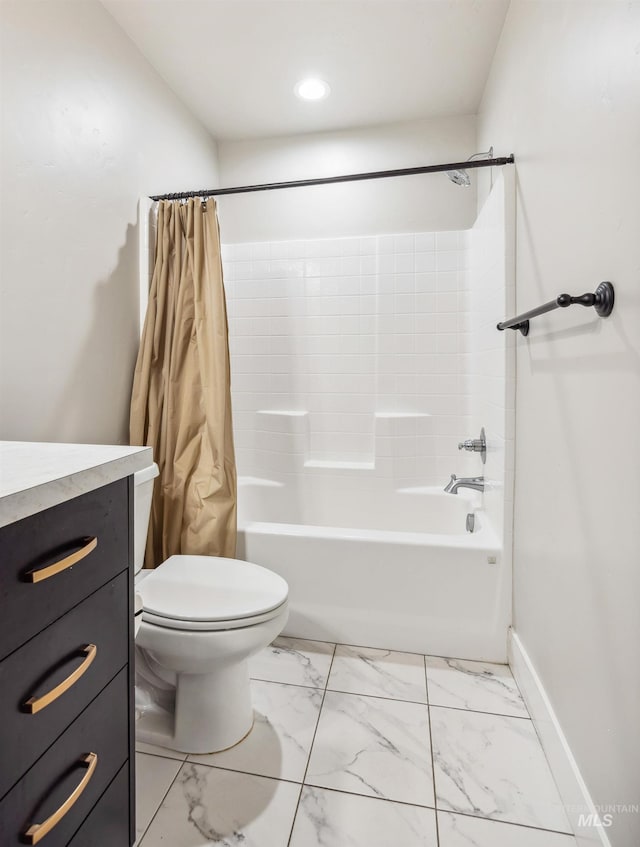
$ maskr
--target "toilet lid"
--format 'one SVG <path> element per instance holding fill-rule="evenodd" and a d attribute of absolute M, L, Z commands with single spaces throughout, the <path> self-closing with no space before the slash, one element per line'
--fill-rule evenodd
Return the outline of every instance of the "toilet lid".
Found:
<path fill-rule="evenodd" d="M 145 612 L 175 620 L 211 622 L 252 618 L 267 613 L 283 604 L 288 597 L 288 585 L 284 579 L 264 567 L 243 561 L 219 557 L 175 555 L 169 558 L 136 587 L 142 597 Z"/>

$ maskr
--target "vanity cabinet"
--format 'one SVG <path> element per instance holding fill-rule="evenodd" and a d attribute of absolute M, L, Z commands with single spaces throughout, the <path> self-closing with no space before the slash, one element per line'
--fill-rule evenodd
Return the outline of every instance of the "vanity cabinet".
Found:
<path fill-rule="evenodd" d="M 46 847 L 90 847 L 125 847 L 135 841 L 133 633 L 133 476 L 119 479 L 0 527 L 0 844 L 4 847 L 40 843 Z"/>

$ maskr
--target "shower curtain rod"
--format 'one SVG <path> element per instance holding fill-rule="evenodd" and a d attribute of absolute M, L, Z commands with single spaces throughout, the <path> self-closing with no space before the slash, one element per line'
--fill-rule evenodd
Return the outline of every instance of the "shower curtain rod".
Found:
<path fill-rule="evenodd" d="M 352 174 L 329 177 L 233 187 L 205 190 L 163 194 L 149 197 L 152 201 L 186 199 L 194 197 L 205 197 L 247 193 L 272 190 L 320 185 L 413 175 L 427 173 L 434 173 L 485 167 L 500 166 L 514 163 L 514 154 L 508 156 L 436 165 L 431 165 L 408 168 Z"/>

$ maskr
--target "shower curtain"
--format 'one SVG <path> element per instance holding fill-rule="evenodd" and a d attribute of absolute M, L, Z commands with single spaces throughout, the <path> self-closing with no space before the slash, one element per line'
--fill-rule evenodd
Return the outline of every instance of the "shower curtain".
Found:
<path fill-rule="evenodd" d="M 161 473 L 154 487 L 150 525 L 144 567 L 155 567 L 172 554 L 195 554 L 234 557 L 236 542 L 236 474 L 232 426 L 227 315 L 220 252 L 219 229 L 215 201 L 193 198 L 187 202 L 163 201 L 159 204 L 155 261 L 147 312 L 134 375 L 130 419 L 130 444 L 150 446 Z"/>

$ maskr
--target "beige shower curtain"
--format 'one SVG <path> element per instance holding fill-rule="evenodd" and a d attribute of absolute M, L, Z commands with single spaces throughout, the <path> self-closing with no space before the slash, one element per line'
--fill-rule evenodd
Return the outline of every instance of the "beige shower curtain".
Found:
<path fill-rule="evenodd" d="M 227 315 L 221 263 L 219 232 L 215 201 L 195 199 L 184 203 L 164 201 L 159 204 L 155 262 L 147 312 L 134 377 L 130 418 L 130 444 L 151 446 L 161 473 L 154 486 L 150 526 L 144 567 L 155 567 L 172 554 L 199 554 L 234 557 L 236 542 L 236 475 L 232 428 Z"/>

